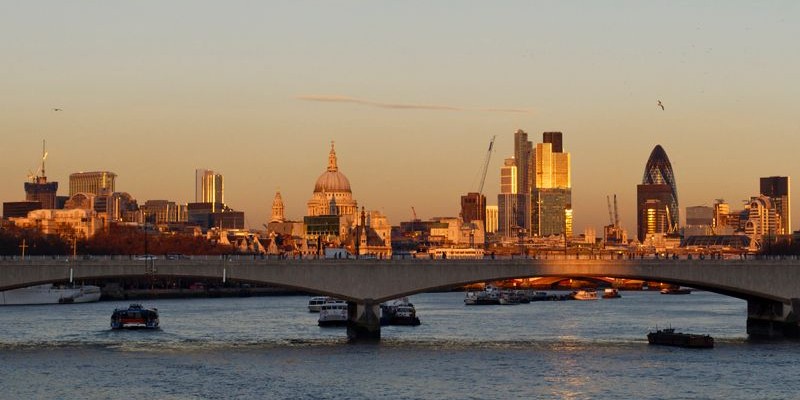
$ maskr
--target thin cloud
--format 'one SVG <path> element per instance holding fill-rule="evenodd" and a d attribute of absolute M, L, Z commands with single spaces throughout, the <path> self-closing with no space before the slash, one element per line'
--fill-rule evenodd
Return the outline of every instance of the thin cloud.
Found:
<path fill-rule="evenodd" d="M 425 110 L 448 111 L 475 111 L 490 112 L 513 113 L 528 113 L 532 111 L 528 109 L 508 108 L 485 108 L 473 109 L 446 105 L 422 104 L 388 103 L 362 99 L 347 96 L 333 95 L 299 95 L 294 98 L 301 100 L 308 101 L 340 103 L 349 103 L 367 106 L 390 109 L 404 109 Z"/>

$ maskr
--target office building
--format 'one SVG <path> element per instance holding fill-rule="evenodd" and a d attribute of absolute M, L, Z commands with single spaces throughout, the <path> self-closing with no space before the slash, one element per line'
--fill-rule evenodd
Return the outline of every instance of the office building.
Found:
<path fill-rule="evenodd" d="M 70 174 L 69 179 L 69 196 L 71 197 L 79 193 L 86 193 L 96 195 L 112 193 L 115 191 L 115 179 L 117 175 L 108 171 L 98 171 L 94 172 L 82 172 Z"/>
<path fill-rule="evenodd" d="M 461 214 L 462 220 L 466 225 L 476 220 L 485 223 L 486 219 L 486 197 L 480 193 L 472 192 L 465 195 L 461 196 Z"/>
<path fill-rule="evenodd" d="M 563 151 L 563 141 L 561 132 L 544 132 L 543 137 L 543 142 L 536 145 L 534 156 L 533 185 L 531 192 L 531 227 L 533 236 L 547 236 L 564 234 L 568 237 L 572 237 L 571 177 L 570 154 Z"/>
<path fill-rule="evenodd" d="M 518 229 L 523 229 L 525 233 L 531 233 L 531 189 L 533 182 L 533 148 L 532 144 L 528 139 L 527 133 L 520 129 L 515 132 L 514 139 L 514 159 L 516 160 L 517 182 L 517 193 L 516 208 L 518 215 L 516 219 L 521 222 Z"/>
<path fill-rule="evenodd" d="M 777 234 L 782 235 L 788 235 L 792 233 L 791 224 L 790 201 L 790 177 L 773 176 L 771 177 L 764 177 L 760 178 L 760 194 L 768 197 L 772 200 L 775 210 L 780 217 L 780 228 Z"/>
<path fill-rule="evenodd" d="M 665 151 L 660 145 L 655 145 L 646 164 L 642 184 L 637 186 L 637 225 L 638 241 L 643 242 L 648 235 L 656 234 L 678 234 L 680 228 L 677 189 L 673 169 Z"/>
<path fill-rule="evenodd" d="M 487 205 L 486 208 L 486 233 L 493 233 L 497 232 L 498 228 L 498 218 L 499 210 L 497 205 Z"/>
<path fill-rule="evenodd" d="M 224 185 L 223 176 L 211 170 L 203 169 L 197 169 L 195 172 L 195 203 L 209 203 L 213 205 L 212 210 L 217 211 L 223 208 L 225 203 L 224 198 Z"/>

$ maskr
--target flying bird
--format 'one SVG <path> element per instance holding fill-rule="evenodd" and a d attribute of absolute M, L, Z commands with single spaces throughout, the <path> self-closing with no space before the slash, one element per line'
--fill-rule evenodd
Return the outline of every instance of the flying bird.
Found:
<path fill-rule="evenodd" d="M 63 111 L 63 109 L 59 108 L 53 108 L 53 111 Z"/>
<path fill-rule="evenodd" d="M 657 106 L 658 105 L 662 110 L 663 112 L 664 108 L 664 107 L 661 101 L 662 100 L 658 100 Z"/>

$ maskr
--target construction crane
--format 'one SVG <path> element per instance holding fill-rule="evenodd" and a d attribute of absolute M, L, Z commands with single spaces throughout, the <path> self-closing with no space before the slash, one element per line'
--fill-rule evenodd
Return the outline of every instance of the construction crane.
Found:
<path fill-rule="evenodd" d="M 478 191 L 479 194 L 482 195 L 486 176 L 487 175 L 488 167 L 491 158 L 491 154 L 493 150 L 493 144 L 497 135 L 493 135 L 491 139 L 489 145 L 485 158 L 484 163 L 482 169 L 482 173 Z"/>

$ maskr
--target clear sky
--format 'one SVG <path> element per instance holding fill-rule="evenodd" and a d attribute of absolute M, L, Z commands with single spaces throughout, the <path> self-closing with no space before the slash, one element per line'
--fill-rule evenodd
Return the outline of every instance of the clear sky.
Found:
<path fill-rule="evenodd" d="M 635 186 L 640 183 L 648 154 L 657 143 L 665 148 L 675 171 L 682 217 L 686 206 L 713 204 L 715 198 L 725 198 L 735 208 L 757 191 L 760 176 L 789 175 L 800 188 L 800 108 L 800 2 L 794 1 L 238 1 L 1 1 L 0 11 L 0 201 L 24 200 L 23 181 L 38 167 L 42 138 L 48 141 L 47 176 L 67 194 L 69 173 L 104 169 L 118 173 L 117 190 L 129 192 L 142 203 L 148 199 L 193 201 L 195 168 L 209 168 L 224 174 L 227 204 L 246 213 L 247 225 L 256 229 L 268 219 L 275 190 L 280 188 L 289 218 L 302 218 L 316 179 L 326 168 L 330 141 L 335 140 L 340 170 L 349 177 L 358 204 L 385 211 L 393 225 L 410 218 L 413 205 L 421 218 L 458 215 L 460 194 L 476 190 L 490 136 L 498 135 L 485 186 L 489 204 L 496 204 L 501 162 L 513 154 L 513 132 L 520 127 L 539 143 L 543 131 L 563 131 L 565 151 L 572 153 L 573 204 L 576 233 L 608 223 L 606 195 L 617 193 L 623 225 L 635 234 Z M 793 229 L 800 229 L 800 212 L 793 212 Z"/>

